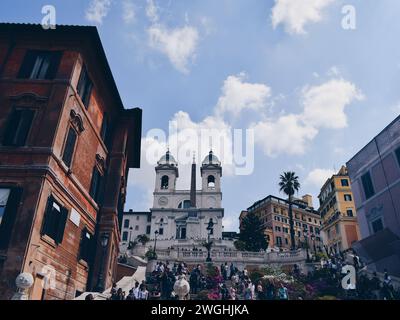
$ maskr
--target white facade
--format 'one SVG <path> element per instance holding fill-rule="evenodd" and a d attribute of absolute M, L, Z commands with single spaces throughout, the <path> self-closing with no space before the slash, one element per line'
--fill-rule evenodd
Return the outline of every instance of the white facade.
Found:
<path fill-rule="evenodd" d="M 130 241 L 135 241 L 139 235 L 146 235 L 151 238 L 151 212 L 136 212 L 130 211 L 124 213 L 122 224 L 121 233 L 121 239 L 120 248 L 121 252 L 125 252 L 128 247 Z"/>
<path fill-rule="evenodd" d="M 178 165 L 174 158 L 168 151 L 160 160 L 156 168 L 156 176 L 153 206 L 150 211 L 152 215 L 151 220 L 151 239 L 154 240 L 155 236 L 155 231 L 158 231 L 157 240 L 157 248 L 161 249 L 163 248 L 192 246 L 199 245 L 208 238 L 208 232 L 207 228 L 210 222 L 213 221 L 213 227 L 209 239 L 222 240 L 222 221 L 224 214 L 224 210 L 221 205 L 222 199 L 221 185 L 220 181 L 222 174 L 221 164 L 217 157 L 211 152 L 202 163 L 201 168 L 202 190 L 192 190 L 195 194 L 195 206 L 191 205 L 191 190 L 176 190 L 176 182 L 179 176 Z"/>

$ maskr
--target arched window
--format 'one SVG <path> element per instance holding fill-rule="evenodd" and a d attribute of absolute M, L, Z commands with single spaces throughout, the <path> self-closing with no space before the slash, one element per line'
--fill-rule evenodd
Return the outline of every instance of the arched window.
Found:
<path fill-rule="evenodd" d="M 180 202 L 178 206 L 178 209 L 187 209 L 191 207 L 191 203 L 190 200 L 184 200 Z"/>
<path fill-rule="evenodd" d="M 209 177 L 208 175 L 207 184 L 208 188 L 210 188 L 214 189 L 215 187 L 215 177 L 211 175 Z"/>
<path fill-rule="evenodd" d="M 165 175 L 165 177 L 164 175 L 161 179 L 161 189 L 168 189 L 169 187 L 169 177 Z"/>

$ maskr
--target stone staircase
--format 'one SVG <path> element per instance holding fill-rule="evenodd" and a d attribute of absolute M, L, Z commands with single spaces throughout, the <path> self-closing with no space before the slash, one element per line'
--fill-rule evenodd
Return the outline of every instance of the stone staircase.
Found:
<path fill-rule="evenodd" d="M 120 288 L 128 294 L 129 290 L 133 288 L 136 281 L 140 283 L 144 280 L 145 280 L 146 268 L 147 267 L 140 266 L 132 276 L 123 277 L 118 283 L 117 281 L 117 288 Z M 108 289 L 102 293 L 96 292 L 86 292 L 82 294 L 73 300 L 85 300 L 86 296 L 90 294 L 92 294 L 94 298 L 94 300 L 106 300 L 111 296 L 110 292 L 111 288 Z"/>

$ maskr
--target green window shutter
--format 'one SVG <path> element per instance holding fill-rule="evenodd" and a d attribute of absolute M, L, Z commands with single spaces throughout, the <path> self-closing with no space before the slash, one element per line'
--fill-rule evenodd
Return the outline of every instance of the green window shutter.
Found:
<path fill-rule="evenodd" d="M 47 202 L 44 216 L 41 230 L 41 234 L 43 235 L 45 234 L 51 236 L 51 227 L 53 224 L 52 205 L 53 207 L 54 198 L 51 196 L 50 195 L 47 201 Z"/>
<path fill-rule="evenodd" d="M 65 229 L 68 216 L 68 211 L 66 208 L 62 207 L 61 206 L 61 211 L 59 216 L 58 218 L 58 222 L 56 226 L 55 240 L 57 244 L 61 244 L 64 236 Z"/>
<path fill-rule="evenodd" d="M 53 80 L 56 76 L 60 63 L 63 52 L 59 51 L 56 51 L 51 53 L 50 61 L 50 65 L 47 71 L 46 75 L 46 79 Z"/>
<path fill-rule="evenodd" d="M 24 146 L 26 143 L 27 138 L 31 127 L 34 115 L 34 111 L 32 110 L 26 109 L 28 110 L 23 110 L 21 120 L 19 125 L 19 129 L 17 133 L 17 135 L 15 139 L 17 147 L 18 146 Z"/>
<path fill-rule="evenodd" d="M 21 79 L 27 79 L 30 77 L 32 70 L 34 64 L 37 58 L 37 53 L 36 51 L 28 50 L 25 55 L 24 59 L 18 74 L 18 78 Z"/>
<path fill-rule="evenodd" d="M 14 139 L 17 132 L 18 127 L 21 120 L 22 115 L 22 111 L 20 110 L 15 110 L 10 114 L 7 125 L 3 139 L 3 145 L 8 146 L 10 146 L 14 145 Z"/>
<path fill-rule="evenodd" d="M 73 154 L 74 151 L 77 138 L 77 135 L 74 129 L 70 128 L 69 129 L 68 134 L 64 149 L 63 156 L 62 158 L 64 163 L 70 168 L 72 162 Z"/>

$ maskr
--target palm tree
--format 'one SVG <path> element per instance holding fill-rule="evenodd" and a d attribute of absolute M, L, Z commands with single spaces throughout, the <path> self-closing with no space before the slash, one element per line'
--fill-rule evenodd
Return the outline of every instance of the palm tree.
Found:
<path fill-rule="evenodd" d="M 280 175 L 280 183 L 279 181 L 280 192 L 284 192 L 288 197 L 289 207 L 289 220 L 290 230 L 291 246 L 291 250 L 295 250 L 296 245 L 295 244 L 295 236 L 293 216 L 292 207 L 292 198 L 296 191 L 297 192 L 300 188 L 300 184 L 298 180 L 298 176 L 296 176 L 295 172 L 284 172 L 284 173 Z"/>

